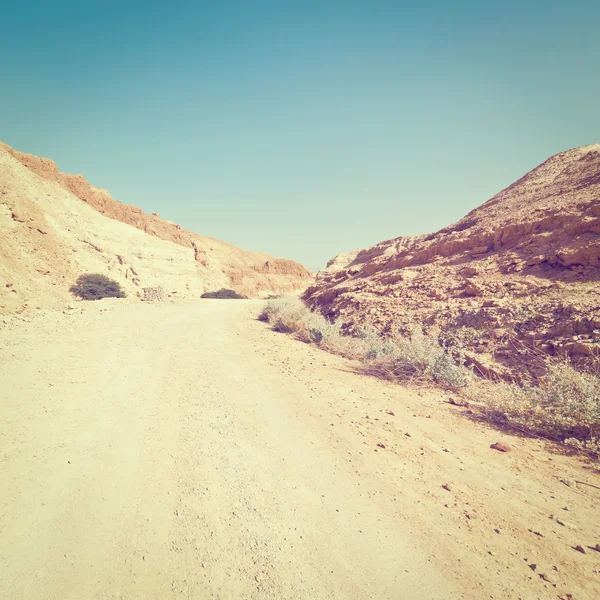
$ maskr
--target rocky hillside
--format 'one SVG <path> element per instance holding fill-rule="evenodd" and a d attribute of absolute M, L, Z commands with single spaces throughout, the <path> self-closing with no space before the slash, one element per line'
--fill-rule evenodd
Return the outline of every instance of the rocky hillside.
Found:
<path fill-rule="evenodd" d="M 78 275 L 87 272 L 105 273 L 121 283 L 130 296 L 141 295 L 142 288 L 160 285 L 173 297 L 197 297 L 204 291 L 228 287 L 248 296 L 264 296 L 272 293 L 293 292 L 304 289 L 314 280 L 310 272 L 295 262 L 272 257 L 266 254 L 248 252 L 226 243 L 191 232 L 156 215 L 146 215 L 141 209 L 115 201 L 107 191 L 92 187 L 83 176 L 60 173 L 54 161 L 22 153 L 0 143 L 0 312 L 10 312 L 38 306 L 59 306 L 70 298 L 68 288 Z"/>
<path fill-rule="evenodd" d="M 491 376 L 519 376 L 522 372 L 539 373 L 546 355 L 567 355 L 583 366 L 597 366 L 600 353 L 600 144 L 563 152 L 551 158 L 454 224 L 430 235 L 398 238 L 332 261 L 305 294 L 307 303 L 330 317 L 340 318 L 350 330 L 358 323 L 369 322 L 388 335 L 398 330 L 406 332 L 413 323 L 439 327 L 447 343 L 466 348 L 469 359 L 481 373 Z"/>

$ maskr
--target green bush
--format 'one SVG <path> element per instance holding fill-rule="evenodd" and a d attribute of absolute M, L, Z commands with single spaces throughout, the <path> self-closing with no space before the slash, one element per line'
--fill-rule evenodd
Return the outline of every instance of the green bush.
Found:
<path fill-rule="evenodd" d="M 70 292 L 84 300 L 97 300 L 108 297 L 121 298 L 127 297 L 119 283 L 102 274 L 85 274 L 78 277 L 75 285 L 71 286 Z"/>
<path fill-rule="evenodd" d="M 201 298 L 226 299 L 247 299 L 247 296 L 241 295 L 231 289 L 222 288 L 220 290 L 212 292 L 206 292 L 201 295 Z"/>

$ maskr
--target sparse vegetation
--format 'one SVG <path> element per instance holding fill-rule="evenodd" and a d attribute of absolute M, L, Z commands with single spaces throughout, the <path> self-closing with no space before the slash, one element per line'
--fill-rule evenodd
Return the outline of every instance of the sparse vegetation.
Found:
<path fill-rule="evenodd" d="M 127 296 L 118 282 L 102 274 L 84 274 L 79 277 L 74 285 L 70 287 L 70 292 L 84 300 L 97 300 L 110 297 L 119 298 L 123 298 Z"/>
<path fill-rule="evenodd" d="M 466 367 L 464 356 L 459 353 L 452 354 L 440 344 L 440 330 L 432 329 L 426 334 L 421 327 L 413 325 L 408 336 L 398 335 L 392 338 L 383 338 L 375 330 L 364 338 L 367 353 L 363 358 L 366 370 L 385 378 L 393 380 L 412 380 L 433 383 L 450 388 L 461 388 L 467 385 L 472 376 L 471 370 Z"/>
<path fill-rule="evenodd" d="M 421 327 L 414 325 L 407 336 L 386 337 L 369 324 L 361 327 L 351 336 L 343 333 L 339 323 L 329 321 L 319 313 L 312 312 L 298 299 L 283 298 L 267 301 L 258 319 L 269 323 L 273 330 L 290 334 L 299 339 L 358 362 L 360 371 L 390 380 L 435 385 L 456 390 L 467 387 L 464 394 L 479 406 L 484 417 L 491 422 L 516 428 L 525 432 L 558 441 L 592 454 L 600 454 L 600 377 L 594 374 L 577 371 L 569 362 L 549 363 L 547 375 L 538 381 L 520 385 L 503 382 L 486 381 L 471 387 L 472 371 L 466 365 L 465 357 L 456 341 L 448 348 L 441 342 L 441 332 L 432 328 L 426 334 Z"/>
<path fill-rule="evenodd" d="M 206 292 L 201 295 L 201 298 L 224 299 L 247 299 L 247 296 L 241 295 L 231 289 L 222 288 L 221 290 L 210 292 Z"/>
<path fill-rule="evenodd" d="M 366 326 L 362 328 L 353 336 L 342 334 L 341 323 L 329 321 L 319 313 L 311 312 L 300 300 L 282 299 L 267 302 L 259 318 L 271 324 L 273 330 L 291 334 L 304 342 L 316 344 L 323 348 L 359 362 L 363 371 L 386 379 L 438 384 L 445 387 L 456 388 L 466 386 L 471 376 L 471 371 L 464 366 L 464 359 L 450 354 L 440 343 L 436 331 L 426 335 L 418 326 L 413 329 L 409 337 L 397 336 L 393 338 L 383 336 L 372 327 Z"/>
<path fill-rule="evenodd" d="M 541 378 L 537 384 L 529 383 L 520 386 L 515 384 L 496 383 L 485 396 L 485 411 L 490 421 L 506 424 L 545 437 L 563 442 L 580 449 L 600 454 L 600 378 L 592 373 L 579 372 L 568 362 L 550 364 L 547 375 Z"/>

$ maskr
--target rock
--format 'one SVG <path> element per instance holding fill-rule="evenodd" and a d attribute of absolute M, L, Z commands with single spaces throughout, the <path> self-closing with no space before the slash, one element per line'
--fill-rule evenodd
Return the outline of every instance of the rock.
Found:
<path fill-rule="evenodd" d="M 577 527 L 568 522 L 562 520 L 558 518 L 556 518 L 556 522 L 560 525 L 566 527 L 570 529 L 576 530 L 578 528 Z"/>
<path fill-rule="evenodd" d="M 535 531 L 532 529 L 528 529 L 528 531 L 539 537 L 543 538 L 544 536 L 541 532 L 537 531 Z"/>
<path fill-rule="evenodd" d="M 529 568 L 530 568 L 534 571 L 536 571 L 537 565 L 538 564 L 533 563 L 529 565 L 528 564 Z"/>
<path fill-rule="evenodd" d="M 490 335 L 493 339 L 498 340 L 504 338 L 508 335 L 508 331 L 506 329 L 502 328 L 497 328 L 490 331 Z"/>
<path fill-rule="evenodd" d="M 448 403 L 454 406 L 463 407 L 468 407 L 470 406 L 469 402 L 468 402 L 464 400 L 459 400 L 452 398 L 448 398 Z"/>
<path fill-rule="evenodd" d="M 354 260 L 359 252 L 359 250 L 344 254 L 339 254 L 330 260 L 327 264 L 325 268 L 317 273 L 317 279 L 326 277 L 329 275 L 333 275 L 349 266 Z"/>
<path fill-rule="evenodd" d="M 571 355 L 593 356 L 599 354 L 600 347 L 596 344 L 589 343 L 577 342 L 568 343 L 563 346 L 564 351 Z"/>
<path fill-rule="evenodd" d="M 385 449 L 386 446 L 382 443 L 377 443 L 377 446 L 383 449 Z"/>
<path fill-rule="evenodd" d="M 410 335 L 411 322 L 437 327 L 449 335 L 470 332 L 463 340 L 465 354 L 476 357 L 491 377 L 520 379 L 524 376 L 539 377 L 539 361 L 531 359 L 531 346 L 535 346 L 536 354 L 560 354 L 564 343 L 575 344 L 563 352 L 571 352 L 578 368 L 592 368 L 597 359 L 589 337 L 571 341 L 557 330 L 568 322 L 578 335 L 597 336 L 587 327 L 600 322 L 600 303 L 594 287 L 583 284 L 600 280 L 600 214 L 598 202 L 600 195 L 600 144 L 566 151 L 551 158 L 457 222 L 429 235 L 395 238 L 357 252 L 352 259 L 352 269 L 357 275 L 339 282 L 330 276 L 320 278 L 303 296 L 311 308 L 335 315 L 351 328 L 367 319 L 374 308 L 377 315 L 376 327 L 384 332 L 396 331 Z M 527 347 L 513 343 L 526 337 L 530 340 Z M 533 275 L 543 267 L 543 278 Z"/>
<path fill-rule="evenodd" d="M 496 442 L 489 447 L 491 448 L 501 452 L 506 452 L 510 451 L 510 447 L 508 445 L 501 442 Z"/>
<path fill-rule="evenodd" d="M 442 485 L 442 488 L 448 491 L 452 491 L 451 485 L 447 483 Z"/>
<path fill-rule="evenodd" d="M 481 286 L 478 285 L 471 281 L 468 281 L 466 285 L 464 286 L 463 291 L 465 295 L 474 297 L 481 296 L 483 292 Z"/>
<path fill-rule="evenodd" d="M 531 290 L 536 290 L 538 286 L 537 285 L 536 283 L 527 279 L 521 279 L 517 281 L 519 284 L 524 286 Z"/>
<path fill-rule="evenodd" d="M 387 413 L 386 414 L 390 415 L 391 416 L 395 416 L 395 413 L 393 411 L 389 410 L 385 412 Z"/>
<path fill-rule="evenodd" d="M 537 265 L 545 261 L 546 259 L 544 255 L 539 255 L 529 259 L 526 263 L 527 266 L 532 266 Z"/>
<path fill-rule="evenodd" d="M 583 554 L 586 554 L 586 550 L 580 545 L 576 545 L 574 548 L 574 549 Z"/>
<path fill-rule="evenodd" d="M 146 287 L 143 288 L 143 300 L 153 302 L 161 302 L 166 299 L 166 295 L 163 287 L 159 285 L 160 286 Z"/>
<path fill-rule="evenodd" d="M 470 278 L 474 277 L 478 275 L 478 271 L 476 268 L 472 267 L 465 267 L 459 271 L 459 273 L 462 277 L 466 278 Z"/>
<path fill-rule="evenodd" d="M 497 307 L 501 306 L 497 300 L 490 300 L 492 299 L 483 301 L 482 306 L 482 307 L 486 308 Z"/>

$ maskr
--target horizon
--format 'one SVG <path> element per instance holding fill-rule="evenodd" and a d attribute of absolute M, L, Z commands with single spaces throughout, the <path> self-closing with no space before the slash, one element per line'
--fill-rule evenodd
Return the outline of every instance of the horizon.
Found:
<path fill-rule="evenodd" d="M 108 190 L 116 200 L 156 214 L 196 232 L 247 249 L 295 260 L 315 272 L 334 256 L 401 236 L 434 232 L 454 222 L 557 153 L 600 141 L 595 99 L 600 92 L 600 79 L 594 71 L 600 59 L 594 28 L 600 5 L 581 0 L 568 7 L 553 1 L 485 7 L 464 0 L 452 8 L 439 1 L 425 7 L 378 1 L 369 7 L 354 2 L 306 2 L 300 7 L 259 1 L 250 8 L 238 2 L 219 4 L 182 2 L 170 10 L 155 2 L 103 3 L 101 9 L 70 2 L 9 7 L 0 28 L 6 90 L 0 97 L 0 139 L 17 150 L 55 160 L 60 171 L 84 175 L 92 185 Z"/>

